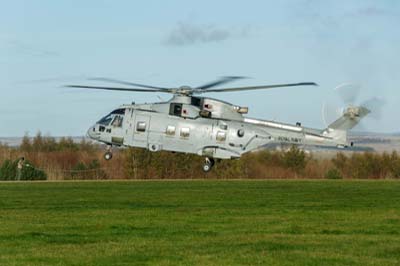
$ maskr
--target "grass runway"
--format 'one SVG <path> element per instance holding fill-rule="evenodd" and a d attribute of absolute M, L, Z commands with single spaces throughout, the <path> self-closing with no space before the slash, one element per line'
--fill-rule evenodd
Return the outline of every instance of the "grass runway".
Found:
<path fill-rule="evenodd" d="M 215 181 L 151 181 L 117 182 L 80 182 L 0 183 L 0 265 L 149 265 L 370 265 L 400 265 L 400 181 L 310 181 L 279 180 L 261 181 Z"/>

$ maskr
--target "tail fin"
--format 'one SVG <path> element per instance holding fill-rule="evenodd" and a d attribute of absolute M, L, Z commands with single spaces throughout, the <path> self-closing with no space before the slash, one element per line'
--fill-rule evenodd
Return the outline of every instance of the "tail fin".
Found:
<path fill-rule="evenodd" d="M 328 126 L 328 129 L 341 130 L 345 131 L 349 130 L 353 128 L 359 123 L 361 119 L 370 113 L 370 110 L 366 108 L 361 106 L 362 107 L 348 107 L 345 111 L 342 116 Z"/>
<path fill-rule="evenodd" d="M 355 127 L 360 121 L 363 118 L 370 113 L 370 110 L 366 108 L 361 106 L 362 107 L 348 107 L 345 111 L 342 116 L 328 126 L 323 132 L 323 134 L 330 137 L 334 140 L 338 147 L 345 147 L 349 145 L 347 142 L 347 131 Z"/>

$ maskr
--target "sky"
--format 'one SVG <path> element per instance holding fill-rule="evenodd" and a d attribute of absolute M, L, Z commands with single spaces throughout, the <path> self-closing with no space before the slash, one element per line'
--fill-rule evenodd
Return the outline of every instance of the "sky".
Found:
<path fill-rule="evenodd" d="M 197 86 L 223 76 L 239 75 L 249 77 L 228 85 L 242 86 L 314 81 L 319 87 L 296 87 L 244 92 L 212 93 L 206 95 L 250 108 L 248 116 L 291 123 L 301 122 L 306 127 L 325 128 L 322 116 L 322 106 L 331 104 L 336 96 L 334 88 L 343 83 L 357 84 L 361 89 L 355 105 L 374 97 L 385 102 L 379 119 L 365 118 L 362 129 L 377 132 L 400 132 L 400 45 L 400 2 L 395 0 L 358 0 L 348 1 L 342 0 L 224 1 L 100 1 L 44 1 L 0 1 L 0 137 L 34 135 L 40 130 L 44 135 L 61 136 L 80 136 L 100 118 L 120 105 L 130 103 L 154 102 L 170 99 L 169 94 L 113 92 L 65 88 L 66 84 L 107 85 L 87 80 L 92 77 L 105 77 L 165 87 L 177 87 L 183 85 Z"/>

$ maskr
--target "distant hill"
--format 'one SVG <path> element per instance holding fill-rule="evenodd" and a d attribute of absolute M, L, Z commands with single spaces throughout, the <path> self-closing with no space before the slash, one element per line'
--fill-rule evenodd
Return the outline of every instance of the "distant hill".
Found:
<path fill-rule="evenodd" d="M 388 137 L 392 136 L 396 137 L 400 136 L 400 132 L 383 133 L 373 132 L 369 132 L 355 131 L 351 131 L 347 134 L 350 136 L 381 136 Z"/>
<path fill-rule="evenodd" d="M 11 147 L 15 147 L 19 146 L 22 142 L 23 137 L 0 137 L 0 143 L 5 144 Z M 77 143 L 81 142 L 84 139 L 89 141 L 89 139 L 85 137 L 81 136 L 73 136 L 69 137 L 69 136 L 67 137 L 72 138 L 73 141 Z M 51 137 L 53 138 L 57 141 L 64 137 L 59 136 L 61 137 Z M 31 141 L 34 137 L 30 137 Z M 44 137 L 46 137 L 45 135 Z"/>

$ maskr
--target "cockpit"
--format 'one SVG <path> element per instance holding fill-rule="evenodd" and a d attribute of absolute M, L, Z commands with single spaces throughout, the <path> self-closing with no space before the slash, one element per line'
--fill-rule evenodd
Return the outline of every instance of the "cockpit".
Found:
<path fill-rule="evenodd" d="M 122 127 L 125 111 L 125 109 L 121 108 L 113 111 L 109 114 L 98 121 L 97 124 L 99 124 L 103 126 L 108 126 L 110 125 L 114 127 Z"/>
<path fill-rule="evenodd" d="M 99 120 L 96 124 L 89 129 L 87 134 L 90 138 L 108 143 L 112 143 L 116 142 L 117 143 L 120 138 L 120 135 L 122 135 L 122 131 L 125 112 L 125 108 L 120 108 L 113 111 Z"/>

